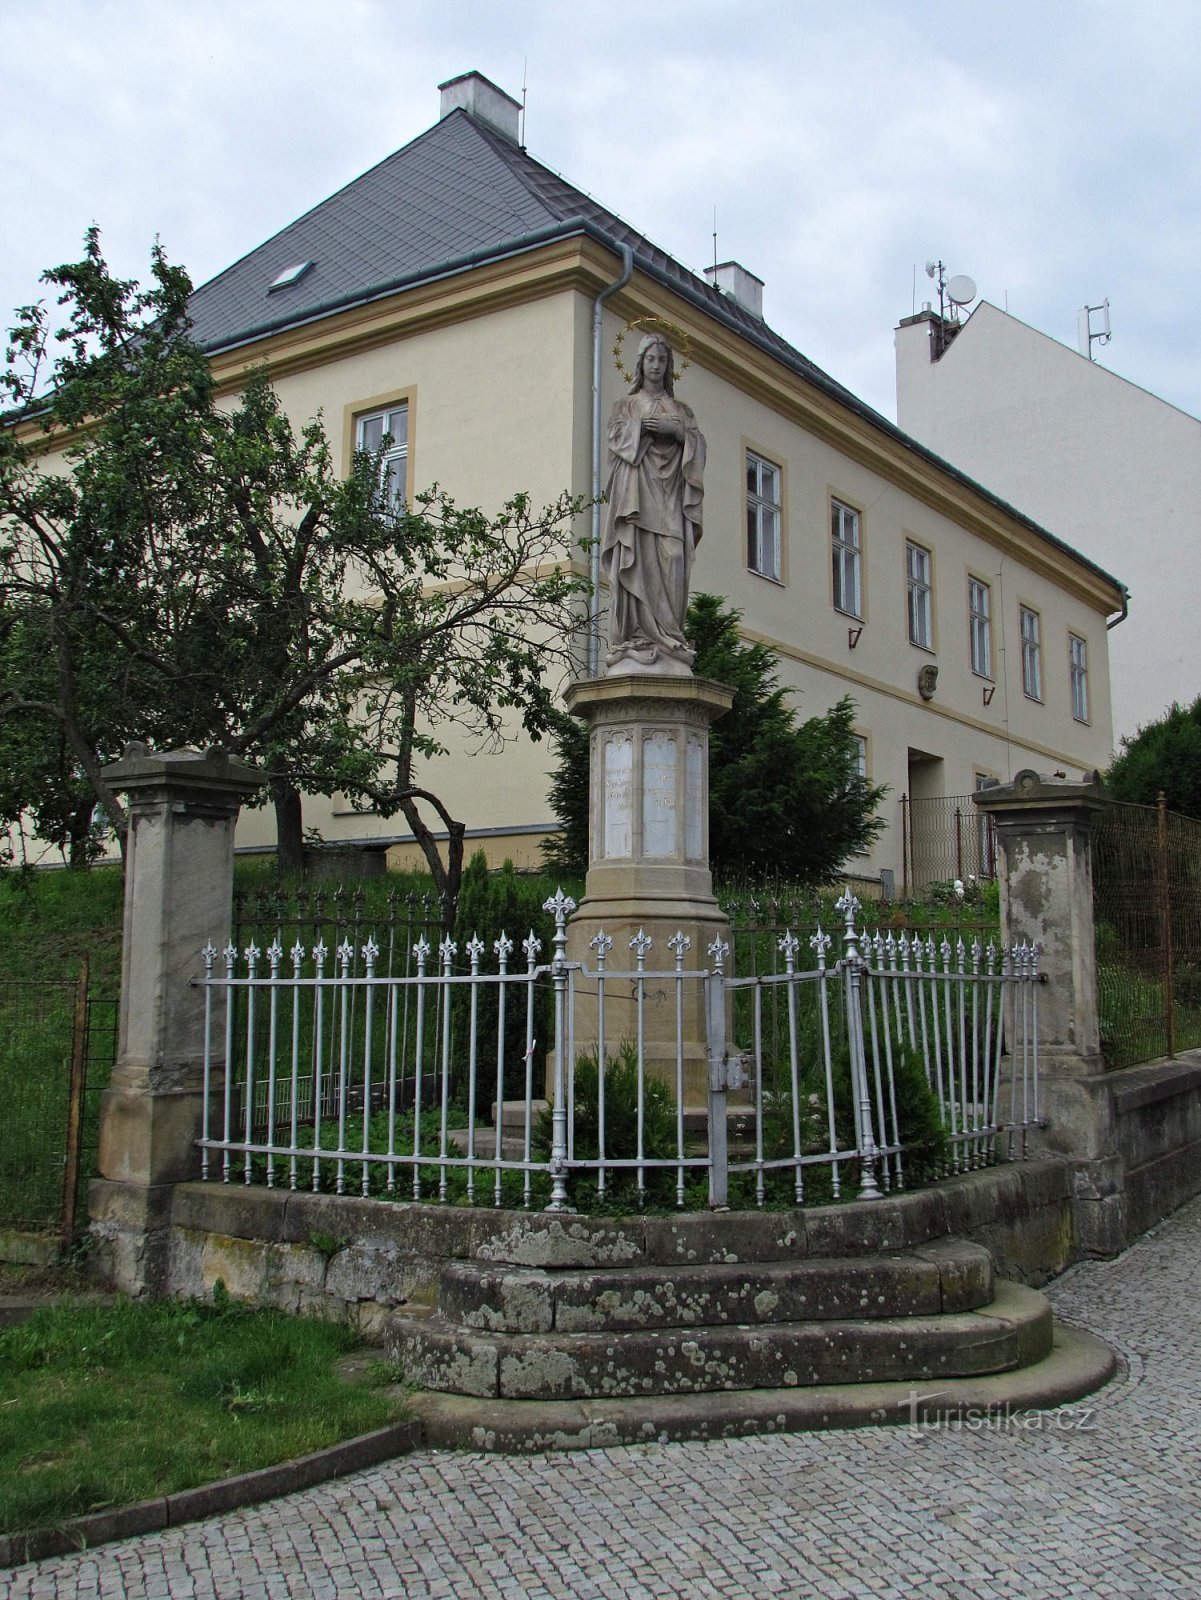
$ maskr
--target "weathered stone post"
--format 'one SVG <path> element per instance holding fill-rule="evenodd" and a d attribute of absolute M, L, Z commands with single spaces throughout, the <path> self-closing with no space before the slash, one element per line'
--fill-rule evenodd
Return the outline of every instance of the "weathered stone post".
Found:
<path fill-rule="evenodd" d="M 126 849 L 122 973 L 117 1059 L 110 1085 L 101 1098 L 99 1176 L 89 1192 L 92 1227 L 107 1269 L 119 1287 L 132 1294 L 153 1293 L 163 1280 L 172 1185 L 198 1175 L 203 1091 L 203 993 L 189 981 L 201 971 L 200 949 L 229 928 L 232 903 L 234 825 L 242 802 L 259 788 L 263 778 L 254 768 L 219 751 L 150 753 L 144 745 L 130 744 L 122 759 L 106 768 L 106 778 L 128 799 L 129 827 Z"/>
<path fill-rule="evenodd" d="M 1041 1148 L 1073 1159 L 1077 1245 L 1085 1253 L 1110 1255 L 1127 1244 L 1123 1176 L 1109 1080 L 1102 1067 L 1098 1014 L 1090 827 L 1093 816 L 1107 801 L 1099 778 L 1080 784 L 1054 780 L 1023 769 L 1009 785 L 984 788 L 973 798 L 996 825 L 1003 943 L 1036 942 L 1041 946 L 1039 1009 L 1040 1100 L 1046 1125 L 1032 1136 Z"/>

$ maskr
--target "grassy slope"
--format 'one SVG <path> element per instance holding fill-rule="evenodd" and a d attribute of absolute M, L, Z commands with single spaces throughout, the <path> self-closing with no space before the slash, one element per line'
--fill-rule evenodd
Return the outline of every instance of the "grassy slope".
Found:
<path fill-rule="evenodd" d="M 68 1517 L 175 1491 L 298 1456 L 392 1422 L 402 1409 L 395 1398 L 377 1388 L 345 1383 L 336 1373 L 337 1362 L 357 1342 L 349 1329 L 228 1304 L 119 1302 L 115 1308 L 84 1307 L 67 1302 L 39 1310 L 27 1324 L 0 1333 L 0 1532 L 55 1525 Z M 380 1367 L 380 1383 L 392 1375 Z"/>

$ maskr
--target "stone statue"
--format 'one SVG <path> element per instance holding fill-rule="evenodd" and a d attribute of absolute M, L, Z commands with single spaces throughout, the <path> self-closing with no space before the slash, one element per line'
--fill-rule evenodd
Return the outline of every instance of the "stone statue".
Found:
<path fill-rule="evenodd" d="M 690 409 L 674 398 L 673 350 L 662 335 L 650 334 L 641 341 L 631 393 L 615 403 L 608 426 L 609 463 L 607 519 L 600 561 L 609 585 L 609 647 L 606 659 L 608 673 L 645 671 L 676 675 L 690 674 L 694 656 L 685 639 L 684 624 L 692 560 L 702 532 L 703 472 L 707 447 Z"/>

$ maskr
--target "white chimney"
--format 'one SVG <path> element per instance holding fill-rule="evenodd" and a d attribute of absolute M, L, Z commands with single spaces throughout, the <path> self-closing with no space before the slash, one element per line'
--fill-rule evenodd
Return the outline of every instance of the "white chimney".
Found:
<path fill-rule="evenodd" d="M 476 70 L 446 81 L 439 85 L 441 96 L 440 121 L 456 109 L 462 109 L 482 121 L 515 143 L 519 141 L 520 104 Z"/>
<path fill-rule="evenodd" d="M 756 319 L 763 320 L 763 281 L 736 262 L 730 261 L 705 269 L 705 275 L 710 283 Z"/>

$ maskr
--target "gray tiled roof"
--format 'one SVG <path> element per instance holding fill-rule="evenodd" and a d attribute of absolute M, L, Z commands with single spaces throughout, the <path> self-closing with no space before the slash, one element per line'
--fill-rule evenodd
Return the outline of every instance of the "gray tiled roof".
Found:
<path fill-rule="evenodd" d="M 912 452 L 973 489 L 1113 584 L 1112 576 L 909 437 L 758 320 L 602 206 L 530 157 L 525 151 L 462 109 L 456 109 L 419 137 L 334 194 L 194 292 L 191 301 L 194 337 L 208 350 L 217 351 L 379 296 L 399 288 L 581 227 L 615 246 L 629 245 L 640 269 L 664 283 Z M 286 268 L 310 260 L 314 265 L 292 285 L 269 293 L 269 285 Z"/>
<path fill-rule="evenodd" d="M 208 349 L 218 349 L 303 321 L 447 269 L 476 256 L 501 254 L 538 235 L 552 234 L 566 225 L 582 223 L 617 244 L 630 245 L 640 266 L 682 292 L 805 375 L 858 407 L 862 405 L 805 357 L 607 209 L 537 162 L 511 141 L 460 109 L 330 197 L 198 290 L 191 302 L 195 338 Z M 269 285 L 286 267 L 312 260 L 314 266 L 294 285 L 269 293 Z"/>

